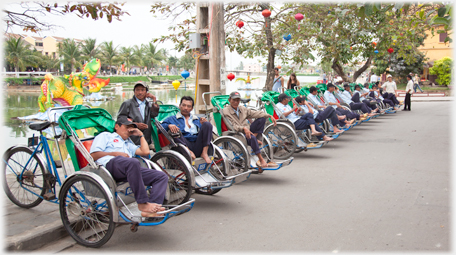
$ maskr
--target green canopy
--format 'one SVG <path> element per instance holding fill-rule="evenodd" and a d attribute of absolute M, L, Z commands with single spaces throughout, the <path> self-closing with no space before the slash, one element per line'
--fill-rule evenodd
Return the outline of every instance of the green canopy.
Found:
<path fill-rule="evenodd" d="M 218 110 L 213 112 L 213 118 L 216 125 L 218 135 L 221 136 L 222 134 L 222 123 L 221 125 L 222 116 L 220 112 L 226 106 L 224 105 L 230 104 L 228 100 L 229 99 L 229 95 L 216 95 L 218 96 L 213 96 L 211 99 L 211 104 Z"/>
<path fill-rule="evenodd" d="M 261 100 L 264 102 L 272 102 L 275 104 L 279 103 L 278 102 L 278 97 L 280 94 L 279 92 L 275 91 L 267 91 L 262 94 Z M 267 113 L 273 116 L 274 113 L 274 109 L 272 104 L 265 104 L 265 108 Z"/>
<path fill-rule="evenodd" d="M 163 104 L 165 105 L 160 105 L 160 107 L 158 115 L 155 119 L 161 122 L 162 122 L 167 118 L 171 116 L 174 116 L 180 111 L 178 107 L 174 105 L 167 105 Z M 161 148 L 158 136 L 158 129 L 155 124 L 153 119 L 152 121 L 152 129 L 151 133 L 152 139 L 154 143 L 155 151 L 157 152 L 161 150 Z"/>

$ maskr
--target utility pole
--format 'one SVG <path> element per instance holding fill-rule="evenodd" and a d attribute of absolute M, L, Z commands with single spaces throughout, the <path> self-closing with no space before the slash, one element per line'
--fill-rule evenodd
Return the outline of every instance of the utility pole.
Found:
<path fill-rule="evenodd" d="M 221 91 L 224 95 L 226 90 L 225 63 L 225 42 L 224 19 L 224 10 L 223 3 L 215 2 L 209 3 L 197 3 L 197 33 L 194 38 L 197 43 L 199 39 L 201 44 L 194 46 L 202 55 L 196 60 L 197 70 L 196 90 L 197 90 L 195 101 L 195 111 L 197 114 L 207 112 L 201 97 L 203 93 L 208 92 Z M 206 103 L 210 104 L 210 98 L 214 95 L 206 95 L 205 98 Z M 208 107 L 210 110 L 212 107 Z"/>

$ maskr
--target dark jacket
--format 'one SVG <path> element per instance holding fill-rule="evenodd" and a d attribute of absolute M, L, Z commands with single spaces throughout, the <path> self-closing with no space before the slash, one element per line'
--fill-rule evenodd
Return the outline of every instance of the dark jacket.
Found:
<path fill-rule="evenodd" d="M 171 124 L 175 125 L 179 128 L 182 133 L 182 135 L 188 140 L 186 141 L 192 142 L 196 141 L 198 135 L 193 135 L 185 131 L 185 119 L 182 114 L 179 111 L 175 116 L 171 116 L 165 119 L 162 123 L 163 128 L 167 131 L 169 131 L 169 127 L 167 127 Z M 199 132 L 201 128 L 201 124 L 199 119 L 197 116 L 193 115 L 193 123 L 197 128 L 198 132 Z"/>
<path fill-rule="evenodd" d="M 140 123 L 144 123 L 148 125 L 148 128 L 142 131 L 146 140 L 148 144 L 151 144 L 151 132 L 152 128 L 151 123 L 151 103 L 146 100 L 145 115 L 145 119 L 143 119 L 140 113 L 139 105 L 134 95 L 133 98 L 125 101 L 121 105 L 118 114 L 117 118 L 121 117 L 125 117 L 129 118 L 134 122 Z M 130 136 L 131 140 L 137 145 L 140 145 L 140 137 L 136 136 Z"/>

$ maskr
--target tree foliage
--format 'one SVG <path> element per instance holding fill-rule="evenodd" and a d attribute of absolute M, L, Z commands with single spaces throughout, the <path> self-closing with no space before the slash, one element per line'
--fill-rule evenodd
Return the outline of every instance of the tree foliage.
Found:
<path fill-rule="evenodd" d="M 433 67 L 429 69 L 431 75 L 437 75 L 437 77 L 436 82 L 441 85 L 445 85 L 447 86 L 452 83 L 451 82 L 452 62 L 453 62 L 451 58 L 449 57 L 445 57 L 441 59 L 434 62 L 434 66 Z"/>
<path fill-rule="evenodd" d="M 13 37 L 9 37 L 6 41 L 5 46 L 5 60 L 13 67 L 16 72 L 25 70 L 26 66 L 31 65 L 35 65 L 39 61 L 39 57 L 34 54 L 31 48 L 31 46 L 26 43 L 21 37 L 17 38 Z"/>
<path fill-rule="evenodd" d="M 116 2 L 112 3 L 100 2 L 96 3 L 82 2 L 69 2 L 65 4 L 54 2 L 56 3 L 42 2 L 23 2 L 18 3 L 22 11 L 13 11 L 7 6 L 4 10 L 3 8 L 4 15 L 3 19 L 6 25 L 5 30 L 6 32 L 14 27 L 18 27 L 25 31 L 37 32 L 50 30 L 58 25 L 47 23 L 40 18 L 48 14 L 63 15 L 72 13 L 81 18 L 89 18 L 96 20 L 105 18 L 110 24 L 114 18 L 120 21 L 120 17 L 124 15 L 129 15 L 129 13 L 122 10 L 121 7 L 125 4 Z"/>

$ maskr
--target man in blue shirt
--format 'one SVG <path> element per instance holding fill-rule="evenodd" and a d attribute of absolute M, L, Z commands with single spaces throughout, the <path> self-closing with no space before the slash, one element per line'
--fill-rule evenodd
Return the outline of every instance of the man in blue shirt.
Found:
<path fill-rule="evenodd" d="M 119 118 L 116 123 L 114 133 L 104 132 L 96 136 L 91 146 L 90 152 L 93 159 L 98 163 L 104 166 L 111 174 L 115 181 L 128 181 L 137 203 L 142 217 L 154 217 L 159 216 L 155 213 L 166 210 L 161 205 L 164 200 L 168 183 L 168 178 L 166 174 L 160 171 L 141 167 L 139 160 L 134 158 L 135 154 L 141 156 L 148 156 L 150 152 L 148 144 L 144 137 L 144 135 L 131 120 L 124 118 Z M 129 137 L 133 135 L 139 137 L 141 144 L 140 146 L 135 145 Z M 150 196 L 148 196 L 145 186 L 152 186 L 150 190 Z"/>
<path fill-rule="evenodd" d="M 334 84 L 329 83 L 327 86 L 327 90 L 325 91 L 324 96 L 326 104 L 331 106 L 335 109 L 339 116 L 340 115 L 344 115 L 348 118 L 353 119 L 362 120 L 359 114 L 356 113 L 346 109 L 342 107 L 335 97 L 332 93 L 334 92 L 336 88 Z M 312 92 L 312 88 L 311 86 L 311 90 Z"/>
<path fill-rule="evenodd" d="M 351 109 L 354 110 L 360 110 L 364 113 L 367 113 L 369 117 L 370 116 L 374 116 L 375 114 L 376 113 L 372 113 L 371 109 L 368 107 L 363 103 L 357 103 L 352 100 L 352 96 L 350 93 L 350 86 L 347 84 L 345 84 L 344 87 L 344 91 L 340 93 L 341 98 L 343 99 L 345 103 L 349 104 Z"/>
<path fill-rule="evenodd" d="M 187 147 L 193 160 L 197 157 L 202 157 L 208 165 L 212 162 L 208 155 L 208 147 L 211 141 L 212 135 L 212 126 L 204 117 L 200 118 L 190 113 L 192 112 L 194 105 L 194 101 L 192 97 L 188 96 L 181 97 L 179 108 L 180 112 L 173 116 L 171 116 L 165 119 L 162 124 L 165 130 L 170 130 L 174 133 L 182 132 L 182 136 L 173 139 L 175 142 L 180 143 Z"/>
<path fill-rule="evenodd" d="M 352 100 L 356 103 L 362 102 L 363 103 L 372 110 L 378 111 L 379 110 L 376 104 L 377 103 L 376 101 L 367 99 L 367 98 L 365 97 L 369 95 L 369 91 L 368 89 L 366 93 L 363 89 L 363 91 L 361 91 L 361 86 L 357 85 L 355 85 L 355 90 L 353 93 Z"/>
<path fill-rule="evenodd" d="M 330 141 L 334 139 L 325 135 L 320 128 L 316 123 L 314 119 L 313 114 L 307 113 L 301 116 L 302 117 L 297 116 L 295 112 L 298 110 L 298 106 L 295 105 L 292 109 L 288 104 L 291 99 L 291 97 L 283 93 L 278 96 L 279 103 L 275 105 L 281 112 L 281 114 L 278 113 L 278 116 L 282 114 L 294 124 L 296 130 L 302 130 L 310 128 L 311 130 L 311 134 L 316 136 L 320 139 L 322 139 L 325 141 Z"/>

